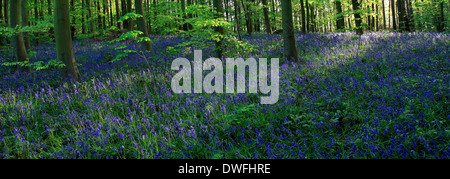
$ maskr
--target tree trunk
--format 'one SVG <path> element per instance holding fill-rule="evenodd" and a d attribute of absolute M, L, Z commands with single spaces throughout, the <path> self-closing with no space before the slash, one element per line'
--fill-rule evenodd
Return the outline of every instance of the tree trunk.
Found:
<path fill-rule="evenodd" d="M 7 26 L 9 22 L 9 14 L 8 9 L 9 11 L 9 6 L 8 4 L 9 0 L 3 0 L 4 4 L 3 3 L 4 22 L 5 26 Z"/>
<path fill-rule="evenodd" d="M 281 0 L 282 12 L 282 21 L 284 47 L 284 56 L 286 60 L 290 60 L 292 59 L 300 63 L 301 63 L 299 57 L 295 38 L 293 22 L 292 11 L 292 0 Z"/>
<path fill-rule="evenodd" d="M 117 21 L 119 20 L 121 16 L 121 12 L 120 12 L 121 10 L 119 4 L 119 0 L 115 0 L 116 14 L 116 21 Z M 117 28 L 121 30 L 122 30 L 122 26 L 121 23 L 117 22 Z"/>
<path fill-rule="evenodd" d="M 15 55 L 16 61 L 19 62 L 23 62 L 28 61 L 27 57 L 28 58 L 24 41 L 22 33 L 18 33 L 14 35 L 13 35 L 11 40 Z M 20 26 L 23 24 L 21 23 L 22 17 L 22 0 L 10 0 L 10 16 L 9 14 L 10 20 L 10 26 L 11 28 L 15 28 L 16 26 Z M 31 72 L 31 71 L 30 67 L 20 67 L 21 72 Z"/>
<path fill-rule="evenodd" d="M 397 30 L 396 20 L 395 9 L 395 0 L 390 0 L 391 2 L 391 8 L 392 18 L 393 26 L 393 30 Z"/>
<path fill-rule="evenodd" d="M 224 17 L 223 16 L 223 7 L 222 0 L 213 0 L 213 6 L 216 10 L 214 14 L 214 18 L 216 19 Z M 224 38 L 220 38 L 216 43 L 217 56 L 218 58 L 222 58 L 223 54 L 222 39 Z M 215 31 L 221 35 L 225 34 L 224 33 L 224 31 L 223 27 L 219 26 L 215 28 Z"/>
<path fill-rule="evenodd" d="M 362 20 L 359 12 L 355 12 L 358 11 L 359 11 L 359 5 L 360 5 L 357 0 L 352 0 L 353 11 L 355 19 L 355 23 L 356 27 L 355 26 L 356 32 L 358 35 L 362 35 L 363 34 L 363 30 L 361 26 L 361 22 Z"/>
<path fill-rule="evenodd" d="M 71 22 L 71 28 L 70 26 L 71 34 L 71 39 L 73 40 L 76 33 L 76 18 L 74 15 Z M 70 9 L 71 7 L 70 11 L 74 12 L 75 10 L 75 0 L 71 0 L 70 3 Z"/>
<path fill-rule="evenodd" d="M 252 29 L 253 25 L 252 26 L 252 21 L 250 11 L 246 5 L 245 0 L 242 0 L 242 6 L 245 13 L 246 21 L 247 32 L 251 37 L 252 31 L 253 33 Z"/>
<path fill-rule="evenodd" d="M 271 29 L 269 16 L 268 7 L 267 8 L 268 4 L 267 0 L 262 0 L 263 6 L 263 10 L 265 23 L 266 33 L 270 34 L 271 33 Z"/>
<path fill-rule="evenodd" d="M 444 1 L 442 1 L 439 3 L 440 15 L 440 24 L 438 30 L 439 32 L 443 32 L 445 27 L 444 11 L 444 7 L 443 5 Z"/>
<path fill-rule="evenodd" d="M 187 7 L 191 6 L 192 4 L 192 0 L 187 0 Z M 189 13 L 187 13 L 188 18 L 193 18 L 194 17 L 193 14 Z M 188 24 L 188 28 L 189 30 L 193 29 L 193 25 L 192 24 Z M 156 17 L 156 13 L 155 11 L 155 15 Z"/>
<path fill-rule="evenodd" d="M 276 16 L 277 12 L 275 8 L 275 4 L 276 0 L 272 0 L 272 11 L 274 15 L 273 16 L 273 21 L 272 32 L 276 30 Z"/>
<path fill-rule="evenodd" d="M 132 0 L 127 0 L 127 13 L 131 13 L 132 11 L 132 7 L 133 3 L 132 5 Z M 134 30 L 134 21 L 131 19 L 129 19 L 127 20 L 129 24 L 129 28 L 127 28 L 131 31 Z"/>
<path fill-rule="evenodd" d="M 64 62 L 65 66 L 61 71 L 61 75 L 66 79 L 70 77 L 78 81 L 81 79 L 75 60 L 73 50 L 72 41 L 67 39 L 71 39 L 70 28 L 69 3 L 69 0 L 54 0 L 54 11 L 55 9 L 54 17 L 54 21 L 56 44 L 57 57 L 60 61 Z"/>
<path fill-rule="evenodd" d="M 22 26 L 24 27 L 29 25 L 28 18 L 28 11 L 26 7 L 27 2 L 26 0 L 22 0 L 21 8 L 22 20 Z M 30 39 L 28 38 L 29 34 L 30 33 L 26 32 L 22 35 L 24 36 L 24 41 L 26 49 L 29 49 L 31 44 L 30 43 Z"/>
<path fill-rule="evenodd" d="M 149 37 L 148 30 L 146 24 L 145 16 L 141 18 L 138 18 L 137 20 L 138 30 L 143 32 L 143 37 Z M 142 6 L 142 0 L 137 0 L 135 1 L 136 13 L 138 14 L 144 15 L 142 14 L 144 14 Z M 152 49 L 152 46 L 150 42 L 148 41 L 142 41 L 141 44 L 143 49 L 149 51 L 153 50 Z"/>
<path fill-rule="evenodd" d="M 345 25 L 344 27 L 344 19 L 341 13 L 342 13 L 342 8 L 340 0 L 336 0 L 335 2 L 336 8 L 338 14 L 336 15 L 338 16 L 336 21 L 337 29 L 340 30 L 344 29 Z"/>
<path fill-rule="evenodd" d="M 122 15 L 123 17 L 127 12 L 127 0 L 121 0 L 121 9 L 122 9 L 121 11 L 122 13 L 120 17 L 118 17 L 119 19 Z M 123 29 L 129 29 L 129 22 L 130 21 L 126 20 L 122 22 L 123 26 Z"/>
<path fill-rule="evenodd" d="M 90 0 L 86 0 L 87 4 L 88 12 L 89 14 L 89 18 L 92 18 L 92 13 L 91 4 Z M 94 22 L 92 20 L 88 23 L 90 23 L 90 28 L 91 26 L 90 31 L 92 33 L 94 33 L 95 29 Z"/>
<path fill-rule="evenodd" d="M 236 26 L 238 35 L 239 38 L 239 41 L 242 41 L 240 27 L 240 15 L 239 17 L 240 11 L 240 7 L 238 1 L 239 0 L 234 0 L 235 10 L 235 15 L 237 27 Z"/>
<path fill-rule="evenodd" d="M 305 4 L 306 16 L 306 24 L 305 28 L 306 26 L 306 31 L 309 32 L 311 31 L 310 26 L 310 13 L 308 0 L 306 0 Z"/>
<path fill-rule="evenodd" d="M 3 0 L 0 0 L 0 22 L 1 20 L 3 24 L 4 21 L 3 16 L 4 18 L 3 13 Z M 0 42 L 1 44 L 1 40 Z"/>
<path fill-rule="evenodd" d="M 306 23 L 305 10 L 304 1 L 302 0 L 300 0 L 301 8 L 301 12 L 302 24 L 301 29 L 302 33 L 306 33 Z"/>
<path fill-rule="evenodd" d="M 370 7 L 371 6 L 367 5 L 367 12 L 368 10 L 367 21 L 368 25 L 367 30 L 369 30 L 370 31 L 372 26 L 371 22 Z"/>
<path fill-rule="evenodd" d="M 386 22 L 385 9 L 385 5 L 384 0 L 382 0 L 382 4 L 383 18 L 383 29 L 386 29 Z"/>
<path fill-rule="evenodd" d="M 187 20 L 186 7 L 186 0 L 181 0 L 181 3 L 182 17 L 185 22 Z M 185 32 L 186 31 L 188 30 L 188 25 L 187 23 L 183 23 L 182 28 Z"/>
<path fill-rule="evenodd" d="M 409 27 L 411 31 L 414 31 L 415 29 L 414 17 L 413 17 L 414 15 L 412 7 L 411 0 L 406 0 L 407 2 L 408 18 Z"/>
<path fill-rule="evenodd" d="M 402 32 L 409 31 L 408 21 L 406 15 L 407 17 L 405 9 L 405 4 L 404 0 L 397 0 L 398 13 L 399 19 L 399 25 L 400 29 Z"/>

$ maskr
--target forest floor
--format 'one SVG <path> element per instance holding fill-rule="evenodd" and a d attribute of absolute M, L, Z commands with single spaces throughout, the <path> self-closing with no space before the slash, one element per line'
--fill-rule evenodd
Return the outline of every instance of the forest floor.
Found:
<path fill-rule="evenodd" d="M 60 79 L 58 70 L 52 67 L 28 74 L 12 73 L 11 67 L 0 66 L 0 158 L 210 158 L 409 158 L 450 158 L 450 35 L 439 33 L 366 33 L 359 38 L 354 38 L 352 33 L 323 33 L 319 34 L 297 34 L 296 38 L 301 60 L 307 61 L 305 66 L 283 60 L 282 35 L 255 34 L 242 40 L 254 46 L 254 50 L 244 54 L 234 54 L 246 58 L 280 58 L 280 94 L 278 102 L 272 105 L 260 105 L 260 96 L 268 96 L 263 94 L 173 94 L 171 87 L 171 80 L 176 71 L 169 69 L 174 58 L 183 57 L 193 61 L 193 47 L 177 51 L 176 45 L 190 40 L 179 36 L 152 36 L 154 51 L 141 54 L 131 54 L 116 62 L 110 61 L 122 51 L 136 49 L 137 45 L 131 41 L 109 44 L 98 41 L 74 40 L 74 52 L 83 82 L 68 82 Z M 42 61 L 47 62 L 56 58 L 55 45 L 32 46 L 30 62 Z M 213 54 L 213 43 L 206 43 L 203 49 L 203 61 Z M 0 57 L 0 63 L 13 59 L 11 53 L 2 53 Z M 127 45 L 122 49 L 115 49 L 122 45 Z M 228 56 L 234 52 L 229 50 Z"/>

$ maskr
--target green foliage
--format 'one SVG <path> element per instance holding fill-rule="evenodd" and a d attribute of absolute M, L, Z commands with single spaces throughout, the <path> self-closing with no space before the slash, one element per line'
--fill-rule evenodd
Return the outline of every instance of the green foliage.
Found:
<path fill-rule="evenodd" d="M 54 59 L 44 64 L 44 62 L 43 61 L 39 61 L 32 63 L 28 61 L 18 62 L 6 62 L 0 63 L 0 65 L 5 66 L 15 66 L 26 67 L 30 67 L 38 71 L 41 70 L 56 68 L 61 68 L 65 67 L 65 64 L 62 62 L 56 59 Z"/>
<path fill-rule="evenodd" d="M 23 33 L 27 32 L 31 33 L 42 32 L 47 32 L 52 26 L 53 28 L 53 23 L 43 20 L 45 21 L 38 21 L 36 25 L 30 26 L 16 26 L 15 28 L 7 27 L 0 27 L 0 36 L 5 36 L 3 37 L 8 38 L 18 33 Z"/>
<path fill-rule="evenodd" d="M 134 20 L 138 18 L 143 17 L 142 15 L 134 13 L 128 13 L 123 16 L 119 18 L 118 22 L 122 22 L 126 20 L 130 19 Z"/>

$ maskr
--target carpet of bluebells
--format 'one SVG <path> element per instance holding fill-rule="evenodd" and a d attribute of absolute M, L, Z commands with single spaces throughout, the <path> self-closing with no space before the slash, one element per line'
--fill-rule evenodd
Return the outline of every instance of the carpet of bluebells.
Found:
<path fill-rule="evenodd" d="M 74 51 L 82 78 L 81 83 L 61 79 L 57 69 L 51 68 L 26 74 L 12 72 L 11 67 L 0 66 L 0 158 L 104 158 L 108 159 L 153 158 L 221 158 L 234 159 L 281 158 L 285 159 L 322 158 L 449 158 L 450 154 L 450 35 L 440 33 L 381 33 L 367 33 L 356 39 L 353 33 L 297 34 L 296 38 L 301 60 L 307 62 L 302 65 L 283 59 L 282 35 L 255 34 L 251 37 L 245 37 L 244 41 L 255 46 L 255 50 L 238 56 L 245 57 L 263 58 L 280 57 L 280 100 L 274 105 L 260 105 L 260 98 L 263 94 L 174 94 L 171 89 L 171 78 L 177 72 L 169 69 L 174 58 L 183 57 L 193 61 L 193 47 L 171 52 L 176 45 L 189 40 L 186 36 L 152 36 L 154 51 L 143 54 L 132 54 L 120 61 L 110 62 L 122 50 L 139 48 L 132 40 L 111 44 L 99 41 L 80 40 L 74 42 Z M 56 59 L 55 45 L 32 46 L 37 53 L 30 57 L 30 62 Z M 203 49 L 203 61 L 214 54 L 212 47 Z M 12 53 L 1 53 L 0 63 L 12 59 Z M 118 50 L 113 48 L 125 44 L 127 48 Z"/>

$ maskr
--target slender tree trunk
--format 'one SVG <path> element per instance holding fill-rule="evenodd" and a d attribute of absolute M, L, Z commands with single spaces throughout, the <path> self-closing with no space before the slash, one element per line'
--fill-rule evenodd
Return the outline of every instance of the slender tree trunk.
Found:
<path fill-rule="evenodd" d="M 119 4 L 119 0 L 115 0 L 116 14 L 116 18 L 117 26 L 118 29 L 122 30 L 122 25 L 121 25 L 122 23 L 117 22 L 120 18 L 121 16 L 121 9 Z"/>
<path fill-rule="evenodd" d="M 137 21 L 138 29 L 144 33 L 142 36 L 145 37 L 149 37 L 148 30 L 146 24 L 145 15 L 144 17 L 138 18 Z M 144 13 L 142 6 L 142 0 L 137 0 L 135 1 L 136 13 L 139 14 L 143 15 Z M 142 41 L 141 44 L 143 49 L 148 50 L 146 51 L 150 51 L 152 50 L 152 46 L 150 42 L 148 41 Z"/>
<path fill-rule="evenodd" d="M 186 7 L 186 2 L 185 0 L 181 0 L 181 3 L 182 17 L 185 22 L 187 20 Z M 185 31 L 189 30 L 188 29 L 188 25 L 187 23 L 183 23 L 182 29 Z"/>
<path fill-rule="evenodd" d="M 107 25 L 106 16 L 107 18 L 108 14 L 106 11 L 107 7 L 105 7 L 105 1 L 107 2 L 107 0 L 101 0 L 99 3 L 101 5 L 102 9 L 102 29 L 106 29 Z"/>
<path fill-rule="evenodd" d="M 309 6 L 308 0 L 306 0 L 305 4 L 306 12 L 306 24 L 305 28 L 306 26 L 306 31 L 309 32 L 311 31 L 310 26 L 310 18 L 311 20 Z"/>
<path fill-rule="evenodd" d="M 271 29 L 269 16 L 268 7 L 267 8 L 268 4 L 267 0 L 262 0 L 263 6 L 264 17 L 265 23 L 266 33 L 270 34 L 271 33 Z"/>
<path fill-rule="evenodd" d="M 97 28 L 99 29 L 103 29 L 102 22 L 102 17 L 101 7 L 100 3 L 101 4 L 99 1 L 101 0 L 97 0 L 96 2 L 95 0 L 95 5 L 97 9 L 96 13 L 97 15 Z"/>
<path fill-rule="evenodd" d="M 344 19 L 341 13 L 342 13 L 342 8 L 340 0 L 335 0 L 336 9 L 338 14 L 337 16 L 338 16 L 336 21 L 337 29 L 340 30 L 344 29 Z"/>
<path fill-rule="evenodd" d="M 4 21 L 3 16 L 4 18 L 3 13 L 3 0 L 0 0 L 0 22 L 1 20 L 3 24 Z M 1 44 L 1 40 L 0 42 Z"/>
<path fill-rule="evenodd" d="M 132 0 L 127 0 L 127 13 L 131 13 L 132 11 L 132 7 L 133 3 L 132 5 Z M 131 31 L 134 30 L 134 21 L 132 19 L 128 19 L 129 26 L 129 30 Z"/>
<path fill-rule="evenodd" d="M 276 0 L 272 0 L 272 7 L 273 17 L 273 21 L 272 32 L 276 30 L 276 22 L 277 24 L 276 20 L 276 16 L 277 12 L 275 8 L 275 6 Z"/>
<path fill-rule="evenodd" d="M 404 32 L 409 30 L 408 27 L 407 20 L 406 17 L 405 19 L 406 15 L 404 4 L 404 1 L 402 0 L 397 0 L 398 13 L 399 26 L 401 31 Z"/>
<path fill-rule="evenodd" d="M 73 40 L 76 33 L 76 18 L 74 15 L 72 18 L 70 30 L 71 30 L 71 39 Z M 70 9 L 73 13 L 75 10 L 75 0 L 71 0 L 70 3 L 71 6 Z"/>
<path fill-rule="evenodd" d="M 87 33 L 86 28 L 86 13 L 84 12 L 86 9 L 86 5 L 85 1 L 87 0 L 82 0 L 82 8 L 83 10 L 81 16 L 82 32 L 82 34 L 86 34 Z"/>
<path fill-rule="evenodd" d="M 237 31 L 239 39 L 239 41 L 242 41 L 240 27 L 240 8 L 238 0 L 234 0 L 235 10 L 235 15 L 237 27 Z"/>
<path fill-rule="evenodd" d="M 11 40 L 15 55 L 16 61 L 19 62 L 23 62 L 28 61 L 27 57 L 28 58 L 24 41 L 22 33 L 16 33 L 16 34 L 12 36 L 12 40 Z M 10 26 L 11 28 L 15 28 L 16 26 L 20 26 L 23 24 L 21 23 L 22 17 L 22 0 L 10 0 L 10 17 Z M 31 71 L 30 67 L 20 67 L 21 72 L 31 72 Z"/>
<path fill-rule="evenodd" d="M 127 0 L 121 0 L 121 6 L 122 12 L 121 16 L 123 16 L 128 13 L 127 8 Z M 129 29 L 129 22 L 130 21 L 126 20 L 122 22 L 123 26 L 123 29 Z M 118 18 L 120 18 L 119 16 Z"/>
<path fill-rule="evenodd" d="M 372 26 L 371 22 L 370 7 L 371 6 L 367 5 L 367 10 L 369 14 L 367 16 L 367 21 L 368 25 L 367 30 L 369 30 L 370 31 Z"/>
<path fill-rule="evenodd" d="M 392 18 L 393 26 L 393 30 L 397 30 L 396 20 L 395 9 L 395 0 L 390 0 L 391 2 L 391 8 Z"/>
<path fill-rule="evenodd" d="M 2 18 L 4 18 L 3 11 L 3 0 L 0 0 L 0 20 L 1 24 L 0 25 L 3 25 L 3 23 L 5 27 L 7 26 L 5 22 L 4 24 L 5 20 Z M 0 46 L 3 46 L 5 42 L 6 38 L 2 38 L 1 40 L 0 38 Z"/>
<path fill-rule="evenodd" d="M 292 12 L 292 0 L 281 0 L 282 12 L 283 31 L 284 51 L 284 56 L 286 60 L 290 60 L 292 59 L 300 63 L 301 63 L 297 49 L 296 41 L 295 38 L 293 21 Z"/>
<path fill-rule="evenodd" d="M 443 32 L 445 27 L 444 11 L 444 7 L 443 5 L 444 1 L 442 1 L 439 3 L 440 19 L 439 17 L 440 21 L 439 21 L 440 23 L 438 31 L 440 32 Z"/>
<path fill-rule="evenodd" d="M 8 4 L 9 0 L 3 0 L 4 4 L 3 3 L 4 22 L 4 23 L 6 27 L 9 22 L 9 14 L 8 9 L 9 11 L 9 6 Z"/>
<path fill-rule="evenodd" d="M 57 58 L 63 62 L 64 62 L 65 66 L 61 71 L 61 75 L 66 79 L 70 76 L 79 82 L 81 78 L 75 61 L 73 49 L 72 42 L 71 40 L 66 40 L 71 38 L 70 29 L 69 3 L 69 0 L 54 0 L 54 11 L 55 9 L 54 17 L 54 21 L 56 44 Z"/>
<path fill-rule="evenodd" d="M 302 0 L 300 0 L 301 10 L 302 25 L 301 28 L 302 33 L 306 33 L 306 23 L 305 10 L 304 1 Z"/>
<path fill-rule="evenodd" d="M 411 0 L 407 0 L 407 6 L 408 14 L 409 26 L 411 31 L 414 31 L 416 27 L 415 26 L 414 17 L 413 17 L 414 15 L 412 7 Z"/>
<path fill-rule="evenodd" d="M 252 30 L 253 25 L 252 24 L 251 14 L 248 6 L 246 6 L 245 0 L 242 0 L 242 6 L 245 13 L 246 21 L 247 33 L 251 36 L 253 31 Z"/>
<path fill-rule="evenodd" d="M 24 27 L 29 25 L 28 18 L 28 11 L 26 7 L 27 2 L 26 0 L 22 0 L 21 9 L 22 7 L 21 11 L 22 15 L 22 26 Z M 24 35 L 24 41 L 26 49 L 29 49 L 31 45 L 30 43 L 30 39 L 28 38 L 29 34 L 30 33 L 26 32 L 22 35 Z"/>
<path fill-rule="evenodd" d="M 214 17 L 215 19 L 222 18 L 223 16 L 223 5 L 222 0 L 213 0 L 213 6 L 216 10 L 215 9 Z M 224 38 L 220 38 L 216 43 L 217 56 L 218 58 L 222 58 L 223 54 L 222 39 Z M 216 32 L 222 35 L 224 34 L 224 30 L 223 27 L 219 26 L 215 28 Z"/>
<path fill-rule="evenodd" d="M 363 30 L 361 26 L 361 21 L 362 23 L 361 17 L 359 12 L 356 11 L 359 11 L 359 5 L 360 5 L 357 0 L 352 0 L 353 11 L 354 11 L 355 22 L 356 28 L 355 26 L 356 32 L 358 35 L 362 35 L 363 34 Z"/>
<path fill-rule="evenodd" d="M 382 4 L 383 18 L 383 29 L 386 29 L 386 22 L 385 9 L 385 5 L 384 0 L 382 0 Z"/>
<path fill-rule="evenodd" d="M 89 15 L 89 18 L 92 18 L 93 14 L 92 16 L 92 11 L 91 4 L 90 0 L 86 0 L 87 4 L 88 11 Z M 91 19 L 89 23 L 90 25 L 90 32 L 93 33 L 94 33 L 95 29 L 94 23 L 92 19 Z M 94 36 L 95 38 L 95 33 Z"/>

